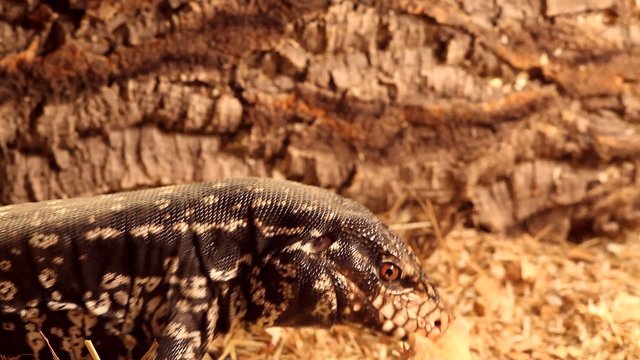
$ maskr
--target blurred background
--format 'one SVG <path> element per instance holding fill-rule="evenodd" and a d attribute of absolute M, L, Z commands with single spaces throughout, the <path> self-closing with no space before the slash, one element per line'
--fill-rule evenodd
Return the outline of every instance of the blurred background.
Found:
<path fill-rule="evenodd" d="M 5 0 L 0 3 L 0 204 L 63 198 L 230 177 L 253 176 L 285 178 L 328 188 L 368 205 L 417 250 L 455 317 L 464 316 L 472 325 L 470 342 L 476 359 L 640 359 L 640 2 L 631 0 L 366 1 L 330 0 L 136 0 L 84 1 Z M 273 329 L 262 333 L 233 333 L 214 346 L 242 359 L 384 359 L 411 356 L 403 344 L 343 327 L 330 330 Z"/>

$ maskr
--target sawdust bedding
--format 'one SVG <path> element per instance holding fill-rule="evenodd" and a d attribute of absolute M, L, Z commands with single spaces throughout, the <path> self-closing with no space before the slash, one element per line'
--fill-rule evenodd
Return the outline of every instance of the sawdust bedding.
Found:
<path fill-rule="evenodd" d="M 470 359 L 640 359 L 640 232 L 630 233 L 619 239 L 592 239 L 579 244 L 564 242 L 549 242 L 530 236 L 506 238 L 466 229 L 456 229 L 444 239 L 430 256 L 422 256 L 426 267 L 440 286 L 442 295 L 456 319 L 450 335 L 433 345 L 421 338 L 411 344 L 394 341 L 345 327 L 336 327 L 330 330 L 276 328 L 254 333 L 234 332 L 212 345 L 222 349 L 233 359 L 419 359 L 462 360 L 466 358 L 465 348 L 470 349 Z"/>

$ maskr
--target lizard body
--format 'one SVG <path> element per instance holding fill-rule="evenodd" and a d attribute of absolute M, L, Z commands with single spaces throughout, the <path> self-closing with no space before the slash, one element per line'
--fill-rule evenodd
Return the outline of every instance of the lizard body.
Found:
<path fill-rule="evenodd" d="M 91 197 L 22 204 L 0 207 L 0 355 L 12 357 L 28 354 L 41 359 L 51 358 L 43 333 L 61 358 L 78 359 L 89 358 L 82 340 L 90 339 L 104 358 L 140 358 L 154 341 L 158 341 L 155 357 L 161 359 L 187 359 L 202 358 L 210 341 L 217 335 L 225 333 L 236 323 L 263 326 L 331 326 L 339 323 L 356 325 L 400 338 L 414 331 L 438 335 L 446 329 L 449 318 L 439 301 L 435 288 L 427 279 L 412 251 L 366 208 L 327 190 L 286 181 L 250 178 L 180 185 Z"/>

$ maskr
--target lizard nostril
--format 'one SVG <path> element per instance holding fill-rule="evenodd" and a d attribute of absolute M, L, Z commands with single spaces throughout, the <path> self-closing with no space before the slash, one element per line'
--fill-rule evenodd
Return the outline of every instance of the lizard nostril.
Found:
<path fill-rule="evenodd" d="M 435 327 L 440 328 L 442 324 L 441 319 L 440 321 L 439 319 L 435 321 L 434 324 Z"/>

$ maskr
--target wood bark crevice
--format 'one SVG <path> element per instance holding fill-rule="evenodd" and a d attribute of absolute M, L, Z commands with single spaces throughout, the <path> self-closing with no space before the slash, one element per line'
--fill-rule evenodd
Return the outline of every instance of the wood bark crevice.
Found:
<path fill-rule="evenodd" d="M 163 184 L 248 175 L 285 177 L 335 189 L 364 203 L 376 211 L 383 211 L 401 201 L 418 207 L 418 198 L 432 203 L 446 230 L 461 217 L 491 231 L 543 231 L 550 237 L 583 236 L 594 232 L 614 235 L 638 221 L 638 160 L 640 156 L 640 29 L 637 4 L 624 0 L 609 0 L 603 3 L 539 1 L 484 3 L 465 1 L 298 2 L 271 0 L 264 2 L 154 1 L 143 4 L 135 1 L 50 3 L 36 0 L 26 3 L 6 2 L 0 10 L 0 201 L 6 203 L 109 192 Z"/>

